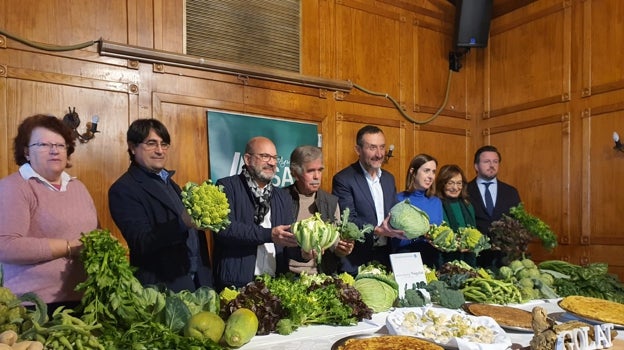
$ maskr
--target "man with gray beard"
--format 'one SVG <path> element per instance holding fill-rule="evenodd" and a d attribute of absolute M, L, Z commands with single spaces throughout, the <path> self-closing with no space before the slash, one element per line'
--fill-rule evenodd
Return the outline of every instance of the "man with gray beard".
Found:
<path fill-rule="evenodd" d="M 275 275 L 288 271 L 287 262 L 284 253 L 284 247 L 296 247 L 297 243 L 293 234 L 288 231 L 292 222 L 293 212 L 291 200 L 285 190 L 273 186 L 272 180 L 276 173 L 279 160 L 274 143 L 266 137 L 258 136 L 249 140 L 245 148 L 243 169 L 240 174 L 219 179 L 216 184 L 222 186 L 229 202 L 231 210 L 229 216 L 231 223 L 227 229 L 214 234 L 215 284 L 218 290 L 232 286 L 239 288 L 254 280 L 254 276 L 265 274 Z"/>

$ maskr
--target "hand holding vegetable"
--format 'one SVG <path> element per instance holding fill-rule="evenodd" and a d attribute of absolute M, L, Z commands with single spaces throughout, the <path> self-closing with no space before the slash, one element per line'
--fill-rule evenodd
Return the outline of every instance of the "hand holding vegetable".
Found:
<path fill-rule="evenodd" d="M 353 250 L 354 246 L 354 242 L 353 241 L 349 241 L 343 240 L 341 238 L 336 246 L 334 251 L 337 256 L 342 257 L 349 255 Z"/>
<path fill-rule="evenodd" d="M 272 237 L 272 241 L 277 244 L 287 247 L 294 247 L 298 246 L 297 241 L 295 237 L 292 233 L 288 231 L 291 227 L 291 225 L 278 225 L 280 226 L 273 227 L 271 233 Z"/>
<path fill-rule="evenodd" d="M 393 238 L 403 239 L 407 239 L 405 231 L 393 228 L 389 223 L 391 219 L 391 215 L 390 213 L 379 226 L 375 227 L 373 232 L 377 235 L 382 236 Z"/>

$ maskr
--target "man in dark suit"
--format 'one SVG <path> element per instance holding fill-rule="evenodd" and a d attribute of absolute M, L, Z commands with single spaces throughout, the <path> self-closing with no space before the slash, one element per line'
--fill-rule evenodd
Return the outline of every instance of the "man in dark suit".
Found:
<path fill-rule="evenodd" d="M 175 292 L 182 290 L 194 290 L 202 286 L 212 287 L 213 281 L 205 234 L 197 230 L 185 209 L 180 196 L 181 188 L 170 178 L 175 172 L 164 169 L 170 145 L 170 136 L 165 126 L 156 119 L 138 119 L 131 124 L 127 132 L 127 142 L 131 163 L 127 171 L 109 189 L 109 208 L 113 219 L 120 230 L 129 247 L 130 264 L 138 269 L 134 274 L 143 285 L 162 285 Z"/>
<path fill-rule="evenodd" d="M 341 211 L 348 207 L 350 211 L 350 220 L 361 228 L 367 223 L 375 226 L 374 232 L 367 234 L 365 243 L 356 242 L 352 253 L 342 258 L 340 270 L 353 275 L 357 274 L 359 266 L 375 260 L 383 264 L 390 270 L 388 237 L 404 238 L 404 232 L 393 228 L 388 224 L 389 218 L 389 211 L 397 201 L 395 180 L 392 174 L 381 169 L 386 154 L 385 147 L 385 137 L 382 130 L 375 126 L 367 125 L 360 129 L 357 134 L 355 150 L 358 155 L 358 161 L 343 169 L 333 177 L 332 193 L 339 198 L 339 206 Z"/>
<path fill-rule="evenodd" d="M 474 161 L 474 165 L 477 175 L 472 181 L 468 183 L 468 193 L 475 210 L 476 225 L 478 230 L 484 234 L 489 234 L 489 230 L 491 223 L 500 219 L 503 214 L 509 213 L 509 209 L 519 204 L 521 200 L 518 192 L 516 188 L 497 179 L 497 175 L 501 159 L 501 155 L 495 146 L 487 145 L 478 149 L 475 154 Z M 487 250 L 482 252 L 477 259 L 477 265 L 485 267 L 500 267 L 502 255 L 500 251 Z"/>
<path fill-rule="evenodd" d="M 229 202 L 231 210 L 229 216 L 231 223 L 229 227 L 215 235 L 214 257 L 216 286 L 218 290 L 232 286 L 239 288 L 254 280 L 254 276 L 263 274 L 278 275 L 288 270 L 288 262 L 284 251 L 284 247 L 297 247 L 297 241 L 293 234 L 288 231 L 293 220 L 293 210 L 292 201 L 286 190 L 273 186 L 272 181 L 276 173 L 279 159 L 274 143 L 266 137 L 258 136 L 248 140 L 243 158 L 244 164 L 241 173 L 219 179 L 216 185 L 222 185 Z"/>

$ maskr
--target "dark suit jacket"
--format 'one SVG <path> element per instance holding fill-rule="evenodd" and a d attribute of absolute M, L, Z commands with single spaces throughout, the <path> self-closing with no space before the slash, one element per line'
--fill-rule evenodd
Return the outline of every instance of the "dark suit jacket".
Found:
<path fill-rule="evenodd" d="M 332 193 L 339 198 L 339 205 L 341 212 L 346 208 L 350 208 L 350 221 L 354 222 L 357 226 L 361 228 L 366 224 L 377 226 L 378 221 L 383 219 L 377 217 L 373 199 L 363 170 L 357 161 L 346 168 L 342 170 L 333 177 Z M 342 270 L 351 274 L 356 273 L 359 266 L 367 263 L 373 260 L 373 233 L 367 233 L 365 243 L 356 242 L 352 253 L 342 259 Z M 383 191 L 384 203 L 384 218 L 387 216 L 393 205 L 397 203 L 395 179 L 393 175 L 387 171 L 383 171 L 380 180 Z"/>
<path fill-rule="evenodd" d="M 254 216 L 255 208 L 253 196 L 242 173 L 217 180 L 217 185 L 223 185 L 231 210 L 229 216 L 231 223 L 226 229 L 214 234 L 215 280 L 218 289 L 234 286 L 239 288 L 254 280 L 254 276 L 257 248 L 260 244 L 272 243 L 271 228 L 264 228 L 254 222 Z M 293 224 L 292 200 L 286 190 L 279 188 L 274 188 L 270 200 L 271 212 L 271 226 L 288 225 Z M 287 261 L 284 255 L 284 246 L 275 245 L 276 253 L 277 273 L 285 273 L 288 269 Z"/>
<path fill-rule="evenodd" d="M 521 200 L 518 192 L 516 188 L 497 179 L 497 196 L 495 199 L 495 205 L 492 216 L 488 215 L 479 189 L 475 178 L 468 183 L 468 194 L 475 211 L 476 225 L 479 231 L 487 235 L 489 232 L 489 228 L 492 222 L 501 219 L 502 215 L 508 213 L 510 208 L 518 205 Z"/>
<path fill-rule="evenodd" d="M 120 230 L 129 247 L 130 264 L 138 268 L 135 274 L 142 284 L 164 284 L 171 290 L 178 291 L 184 289 L 195 290 L 195 283 L 188 274 L 190 265 L 187 245 L 188 229 L 180 217 L 179 204 L 173 204 L 170 197 L 154 179 L 155 174 L 150 174 L 133 162 L 127 171 L 109 188 L 109 208 L 113 219 Z M 198 232 L 201 263 L 197 275 L 200 285 L 212 286 L 212 276 L 205 235 L 202 231 Z M 169 179 L 171 184 L 178 195 L 181 191 L 180 188 L 173 180 Z"/>

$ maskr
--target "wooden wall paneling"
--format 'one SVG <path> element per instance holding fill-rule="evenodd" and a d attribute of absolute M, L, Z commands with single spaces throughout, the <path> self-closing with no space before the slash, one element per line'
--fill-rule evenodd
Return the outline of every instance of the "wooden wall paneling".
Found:
<path fill-rule="evenodd" d="M 465 85 L 465 75 L 455 73 L 449 76 L 448 54 L 452 49 L 452 29 L 450 23 L 438 22 L 432 22 L 426 19 L 421 19 L 416 22 L 414 33 L 414 56 L 416 71 L 412 83 L 417 86 L 414 90 L 416 90 L 414 111 L 428 111 L 432 114 L 442 106 L 447 88 L 448 79 L 452 79 L 451 89 L 449 95 L 449 102 L 445 108 L 445 112 L 465 112 L 465 89 L 456 87 Z"/>
<path fill-rule="evenodd" d="M 246 112 L 263 115 L 274 116 L 296 120 L 315 122 L 319 122 L 324 118 L 326 105 L 323 99 L 316 96 L 311 96 L 246 86 L 245 85 L 244 90 L 245 106 Z"/>
<path fill-rule="evenodd" d="M 334 46 L 330 45 L 333 38 L 330 29 L 325 28 L 333 23 L 333 21 L 323 21 L 323 18 L 331 18 L 325 14 L 327 1 L 314 0 L 312 1 L 301 1 L 301 18 L 300 20 L 301 30 L 300 73 L 312 76 L 334 76 L 330 74 L 321 75 L 321 65 L 324 63 L 321 57 L 328 57 L 326 50 Z"/>
<path fill-rule="evenodd" d="M 472 155 L 468 157 L 466 151 L 466 147 L 469 142 L 468 130 L 464 128 L 439 126 L 431 124 L 417 126 L 418 134 L 418 147 L 412 156 L 408 157 L 407 164 L 415 154 L 426 153 L 437 159 L 438 163 L 438 169 L 447 164 L 457 164 L 462 168 L 469 179 L 473 178 L 474 170 L 472 163 Z"/>
<path fill-rule="evenodd" d="M 613 30 L 616 28 L 624 28 L 624 3 L 617 0 L 607 0 L 599 1 L 591 0 L 584 3 L 585 9 L 585 20 L 589 29 L 585 43 L 589 49 L 586 54 L 591 56 L 588 58 L 591 70 L 590 83 L 589 87 L 592 94 L 624 89 L 624 61 L 618 53 L 624 51 L 624 30 Z"/>
<path fill-rule="evenodd" d="M 127 42 L 127 0 L 101 0 L 72 2 L 66 1 L 12 0 L 1 0 L 0 6 L 3 10 L 2 28 L 8 32 L 30 41 L 55 45 L 72 45 L 102 38 L 118 42 Z"/>
<path fill-rule="evenodd" d="M 145 9 L 149 7 L 149 3 L 153 3 L 154 10 L 153 17 L 154 17 L 153 24 L 154 49 L 162 50 L 170 52 L 181 53 L 185 53 L 185 28 L 186 24 L 185 19 L 185 0 L 144 0 L 146 3 Z M 149 31 L 142 31 L 141 34 L 150 34 Z"/>
<path fill-rule="evenodd" d="M 564 39 L 565 24 L 570 22 L 565 19 L 571 13 L 564 11 L 567 3 L 555 2 L 545 6 L 536 7 L 532 12 L 524 12 L 513 18 L 516 14 L 510 14 L 508 19 L 503 18 L 494 22 L 490 35 L 490 74 L 491 80 L 489 117 L 548 105 L 560 101 L 569 99 L 569 91 L 562 91 L 562 81 L 570 79 L 566 74 L 569 70 L 563 68 L 569 64 L 566 45 L 571 44 Z"/>
<path fill-rule="evenodd" d="M 351 81 L 369 90 L 389 94 L 397 98 L 400 94 L 400 70 L 399 53 L 401 49 L 401 18 L 398 12 L 378 9 L 369 2 L 363 2 L 351 0 L 337 0 L 336 15 L 336 38 L 335 45 L 337 49 L 336 58 L 337 78 Z"/>
<path fill-rule="evenodd" d="M 154 19 L 155 11 L 153 6 L 155 3 L 151 0 L 127 0 L 128 16 L 128 44 L 143 47 L 154 47 L 154 42 L 155 24 Z M 162 26 L 162 21 L 158 23 Z"/>
<path fill-rule="evenodd" d="M 594 107 L 587 119 L 589 127 L 585 130 L 589 144 L 587 169 L 591 172 L 590 179 L 587 184 L 588 198 L 589 202 L 595 204 L 588 209 L 588 218 L 591 229 L 588 239 L 590 244 L 615 245 L 624 246 L 624 237 L 620 222 L 621 214 L 624 210 L 624 198 L 621 191 L 614 190 L 624 173 L 624 153 L 614 150 L 611 135 L 616 130 L 624 130 L 624 123 L 622 116 L 624 109 L 624 103 L 617 103 L 608 106 Z"/>

